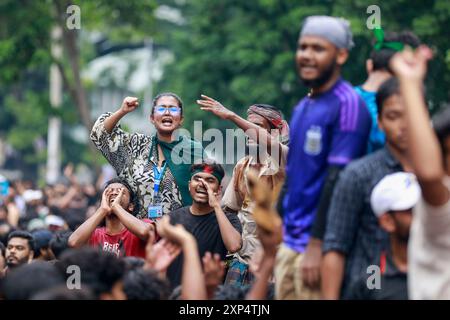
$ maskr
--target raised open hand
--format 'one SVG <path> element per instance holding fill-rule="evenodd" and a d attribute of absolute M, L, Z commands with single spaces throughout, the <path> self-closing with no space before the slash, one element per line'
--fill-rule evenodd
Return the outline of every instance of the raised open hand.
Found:
<path fill-rule="evenodd" d="M 100 204 L 101 209 L 103 209 L 107 215 L 111 213 L 111 207 L 109 203 L 110 195 L 112 191 L 110 188 L 106 188 L 103 192 L 101 202 L 101 206 Z"/>
<path fill-rule="evenodd" d="M 114 200 L 111 204 L 111 209 L 119 209 L 117 208 L 122 207 L 121 203 L 123 194 L 124 194 L 124 188 L 120 188 L 119 192 L 115 199 Z"/>
<path fill-rule="evenodd" d="M 192 234 L 187 231 L 182 225 L 178 224 L 174 226 L 170 224 L 170 218 L 166 214 L 157 224 L 157 231 L 160 236 L 176 244 L 181 245 L 186 241 L 193 238 Z"/>
<path fill-rule="evenodd" d="M 427 62 L 432 58 L 433 54 L 431 49 L 424 45 L 419 47 L 414 51 L 409 48 L 395 54 L 390 61 L 390 65 L 395 74 L 400 78 L 406 78 L 404 79 L 423 81 L 426 75 L 427 69 Z"/>
<path fill-rule="evenodd" d="M 197 100 L 197 104 L 201 105 L 201 110 L 209 111 L 216 115 L 217 116 L 223 119 L 228 119 L 234 113 L 222 105 L 219 101 L 215 100 L 214 99 L 202 94 L 201 96 L 201 100 Z"/>
<path fill-rule="evenodd" d="M 202 259 L 203 265 L 203 270 L 205 279 L 205 283 L 207 287 L 211 287 L 215 288 L 222 283 L 225 270 L 225 263 L 220 259 L 220 255 L 216 253 L 213 256 L 210 252 L 206 252 L 206 253 Z"/>
<path fill-rule="evenodd" d="M 170 265 L 181 252 L 181 246 L 170 241 L 166 239 L 161 239 L 157 244 L 151 245 L 146 248 L 146 265 L 157 271 L 161 273 L 165 273 L 167 269 Z"/>

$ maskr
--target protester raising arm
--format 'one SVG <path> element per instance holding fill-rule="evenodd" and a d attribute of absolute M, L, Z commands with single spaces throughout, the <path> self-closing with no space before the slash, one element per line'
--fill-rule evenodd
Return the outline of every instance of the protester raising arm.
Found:
<path fill-rule="evenodd" d="M 207 295 L 204 276 L 203 277 L 202 268 L 199 256 L 197 244 L 195 238 L 181 225 L 171 226 L 169 216 L 164 216 L 158 223 L 157 227 L 158 229 L 158 234 L 169 241 L 181 246 L 184 258 L 182 274 L 182 287 L 181 298 L 185 300 L 203 300 L 207 299 Z"/>
<path fill-rule="evenodd" d="M 138 107 L 139 103 L 137 98 L 133 97 L 126 97 L 123 101 L 121 107 L 115 112 L 105 119 L 104 124 L 105 129 L 109 133 L 111 133 L 113 129 L 121 119 L 123 117 L 127 114 L 133 111 Z"/>
<path fill-rule="evenodd" d="M 427 62 L 432 56 L 431 50 L 425 46 L 421 46 L 414 52 L 408 49 L 396 54 L 392 59 L 391 66 L 399 80 L 401 94 L 407 107 L 406 111 L 409 130 L 408 131 L 408 140 L 414 143 L 410 144 L 410 153 L 412 165 L 415 173 L 422 188 L 423 196 L 426 202 L 434 206 L 439 206 L 447 203 L 450 197 L 447 187 L 444 185 L 443 180 L 445 173 L 442 161 L 442 154 L 438 140 L 431 126 L 429 117 L 424 99 L 423 90 L 423 81 L 425 77 L 427 68 Z"/>
<path fill-rule="evenodd" d="M 197 100 L 197 102 L 201 107 L 202 110 L 209 111 L 222 119 L 231 121 L 237 125 L 240 128 L 245 131 L 248 136 L 257 143 L 262 143 L 267 146 L 270 155 L 271 148 L 275 145 L 281 148 L 281 144 L 278 138 L 271 135 L 268 131 L 261 127 L 249 121 L 244 119 L 235 113 L 223 106 L 220 102 L 213 99 L 205 95 L 201 95 L 202 100 Z"/>

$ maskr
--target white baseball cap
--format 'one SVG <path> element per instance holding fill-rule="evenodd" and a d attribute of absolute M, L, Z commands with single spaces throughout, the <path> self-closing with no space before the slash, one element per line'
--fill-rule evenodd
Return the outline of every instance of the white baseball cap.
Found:
<path fill-rule="evenodd" d="M 26 202 L 30 202 L 36 200 L 40 200 L 43 198 L 43 194 L 41 190 L 26 190 L 22 195 L 25 201 Z"/>
<path fill-rule="evenodd" d="M 54 215 L 49 215 L 45 217 L 45 223 L 48 227 L 49 226 L 63 227 L 65 223 L 64 219 L 58 216 Z"/>
<path fill-rule="evenodd" d="M 375 215 L 378 217 L 389 211 L 401 211 L 410 209 L 414 207 L 420 198 L 421 194 L 421 191 L 415 175 L 411 173 L 399 172 L 392 174 L 386 176 L 376 185 L 372 191 L 370 200 L 372 209 Z"/>

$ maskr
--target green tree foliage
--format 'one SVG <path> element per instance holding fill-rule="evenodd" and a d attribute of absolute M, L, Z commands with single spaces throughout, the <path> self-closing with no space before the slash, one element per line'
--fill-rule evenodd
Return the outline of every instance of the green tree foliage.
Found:
<path fill-rule="evenodd" d="M 81 10 L 81 26 L 83 34 L 87 35 L 89 31 L 96 31 L 101 33 L 113 43 L 126 43 L 141 41 L 152 34 L 154 29 L 154 19 L 153 12 L 157 3 L 153 0 L 138 1 L 104 0 L 74 1 L 60 0 L 25 1 L 0 0 L 0 70 L 0 138 L 4 139 L 20 152 L 25 162 L 31 164 L 44 163 L 46 154 L 35 154 L 35 142 L 40 138 L 46 140 L 48 120 L 51 115 L 59 115 L 63 122 L 62 144 L 63 152 L 63 161 L 71 161 L 76 163 L 80 161 L 98 162 L 102 158 L 99 153 L 97 160 L 88 154 L 86 146 L 75 142 L 70 136 L 67 129 L 80 123 L 80 115 L 75 107 L 77 103 L 67 86 L 74 83 L 74 71 L 67 58 L 67 52 L 63 52 L 63 58 L 59 63 L 66 79 L 62 107 L 56 110 L 51 108 L 49 100 L 49 69 L 52 61 L 50 32 L 53 26 L 61 19 L 62 25 L 69 16 L 65 9 L 70 5 L 78 5 Z M 79 72 L 91 60 L 95 57 L 95 50 L 86 37 L 78 37 L 80 30 L 67 31 L 75 34 L 79 54 Z M 56 15 L 61 12 L 61 16 Z"/>
<path fill-rule="evenodd" d="M 34 154 L 34 142 L 39 136 L 45 139 L 47 119 L 55 111 L 50 108 L 48 98 L 48 74 L 52 58 L 50 52 L 50 29 L 56 23 L 55 8 L 75 4 L 81 7 L 81 22 L 83 31 L 98 31 L 105 35 L 114 43 L 125 43 L 141 41 L 152 36 L 156 43 L 172 51 L 175 58 L 166 69 L 162 80 L 157 86 L 157 91 L 174 91 L 182 97 L 186 106 L 186 127 L 191 128 L 194 120 L 203 120 L 208 126 L 222 129 L 233 126 L 199 109 L 195 102 L 202 93 L 212 96 L 243 115 L 251 103 L 266 103 L 280 107 L 289 118 L 293 107 L 307 92 L 296 76 L 294 58 L 298 35 L 302 23 L 307 16 L 321 14 L 341 16 L 351 21 L 356 46 L 352 51 L 343 71 L 344 78 L 357 85 L 366 78 L 365 62 L 372 48 L 372 32 L 365 26 L 369 15 L 366 11 L 369 5 L 376 4 L 381 8 L 381 24 L 386 31 L 412 30 L 426 43 L 433 47 L 436 57 L 431 63 L 427 86 L 433 113 L 449 99 L 450 75 L 450 46 L 447 28 L 450 24 L 450 2 L 446 0 L 406 0 L 384 1 L 361 0 L 258 0 L 247 1 L 235 0 L 220 1 L 200 0 L 155 0 L 133 1 L 111 0 L 46 0 L 34 1 L 0 0 L 0 135 L 24 153 L 31 162 L 40 160 L 40 156 Z M 65 89 L 63 108 L 58 113 L 63 119 L 65 128 L 80 122 L 73 97 Z M 182 19 L 177 23 L 155 19 L 153 13 L 159 4 L 180 9 Z M 95 55 L 95 51 L 87 37 L 77 37 L 81 70 Z M 65 158 L 91 160 L 87 154 L 83 154 L 83 147 L 63 135 Z M 69 82 L 74 80 L 65 55 L 62 64 Z"/>
<path fill-rule="evenodd" d="M 243 114 L 247 107 L 253 103 L 267 103 L 281 108 L 289 117 L 296 102 L 305 95 L 306 91 L 298 79 L 295 71 L 294 56 L 301 24 L 307 16 L 324 14 L 344 17 L 351 22 L 356 47 L 352 51 L 343 71 L 344 78 L 356 85 L 362 83 L 366 77 L 365 62 L 372 49 L 372 32 L 366 28 L 366 22 L 369 15 L 366 11 L 368 6 L 375 3 L 370 0 L 304 1 L 290 0 L 223 1 L 191 0 L 178 5 L 174 3 L 181 11 L 186 23 L 180 26 L 174 26 L 170 35 L 166 38 L 169 46 L 175 52 L 175 59 L 167 69 L 165 76 L 159 86 L 160 91 L 170 90 L 180 94 L 185 101 L 187 110 L 185 123 L 187 127 L 191 126 L 193 120 L 204 120 L 209 127 L 224 128 L 230 125 L 198 109 L 195 100 L 203 93 L 213 97 Z M 450 2 L 443 0 L 427 1 L 413 0 L 379 1 L 381 12 L 381 24 L 384 29 L 393 31 L 410 30 L 416 33 L 424 43 L 431 45 L 437 54 L 431 65 L 428 80 L 428 94 L 433 106 L 439 107 L 441 103 L 449 99 L 450 76 L 449 59 L 449 38 L 446 29 L 450 23 Z"/>

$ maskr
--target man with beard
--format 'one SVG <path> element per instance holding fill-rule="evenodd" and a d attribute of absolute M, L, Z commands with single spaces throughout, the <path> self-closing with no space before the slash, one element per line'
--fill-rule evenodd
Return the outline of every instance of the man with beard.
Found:
<path fill-rule="evenodd" d="M 407 252 L 410 229 L 412 221 L 412 209 L 418 203 L 421 194 L 420 187 L 414 174 L 402 172 L 398 172 L 387 176 L 380 181 L 375 187 L 372 192 L 370 201 L 372 209 L 379 222 L 380 227 L 389 234 L 390 242 L 390 247 L 381 253 L 374 265 L 379 265 L 381 274 L 379 281 L 377 280 L 370 281 L 367 274 L 361 277 L 355 284 L 350 292 L 350 299 L 375 300 L 408 300 L 407 279 Z M 374 286 L 369 288 L 368 284 Z"/>
<path fill-rule="evenodd" d="M 241 235 L 242 229 L 239 219 L 235 213 L 226 213 L 222 210 L 220 201 L 221 189 L 220 184 L 224 176 L 224 170 L 221 165 L 206 159 L 203 163 L 191 165 L 191 178 L 189 182 L 189 190 L 193 200 L 193 205 L 173 211 L 169 215 L 171 224 L 180 224 L 189 232 L 193 235 L 197 242 L 199 254 L 199 259 L 204 256 L 207 251 L 213 254 L 219 254 L 221 259 L 224 260 L 227 252 L 233 253 L 238 251 L 241 247 L 242 243 Z M 173 288 L 180 284 L 183 264 L 183 255 L 179 255 L 168 269 L 167 276 Z"/>
<path fill-rule="evenodd" d="M 145 248 L 150 232 L 155 232 L 155 228 L 152 222 L 147 219 L 140 220 L 134 216 L 138 211 L 138 202 L 136 196 L 129 185 L 123 179 L 118 178 L 108 181 L 102 196 L 101 205 L 94 214 L 72 233 L 68 240 L 69 247 L 76 248 L 80 247 L 88 243 L 92 246 L 99 246 L 101 250 L 114 253 L 119 257 L 126 256 L 130 256 L 145 257 Z M 104 221 L 105 227 L 97 227 Z"/>
<path fill-rule="evenodd" d="M 341 79 L 341 69 L 348 57 L 349 51 L 353 45 L 351 30 L 347 21 L 337 18 L 325 16 L 311 16 L 306 19 L 299 37 L 296 55 L 296 62 L 299 76 L 311 91 L 296 107 L 291 121 L 290 132 L 290 147 L 287 164 L 287 190 L 283 200 L 284 222 L 284 235 L 283 244 L 278 253 L 275 271 L 276 283 L 276 294 L 278 299 L 314 299 L 320 296 L 319 286 L 320 282 L 321 244 L 320 238 L 325 225 L 327 209 L 339 171 L 352 160 L 365 154 L 371 123 L 370 115 L 362 100 L 349 83 Z"/>
<path fill-rule="evenodd" d="M 24 231 L 14 231 L 9 234 L 7 242 L 6 250 L 5 254 L 7 267 L 7 271 L 12 268 L 14 268 L 21 265 L 30 263 L 32 261 L 34 254 L 34 239 L 32 235 L 28 232 Z"/>

